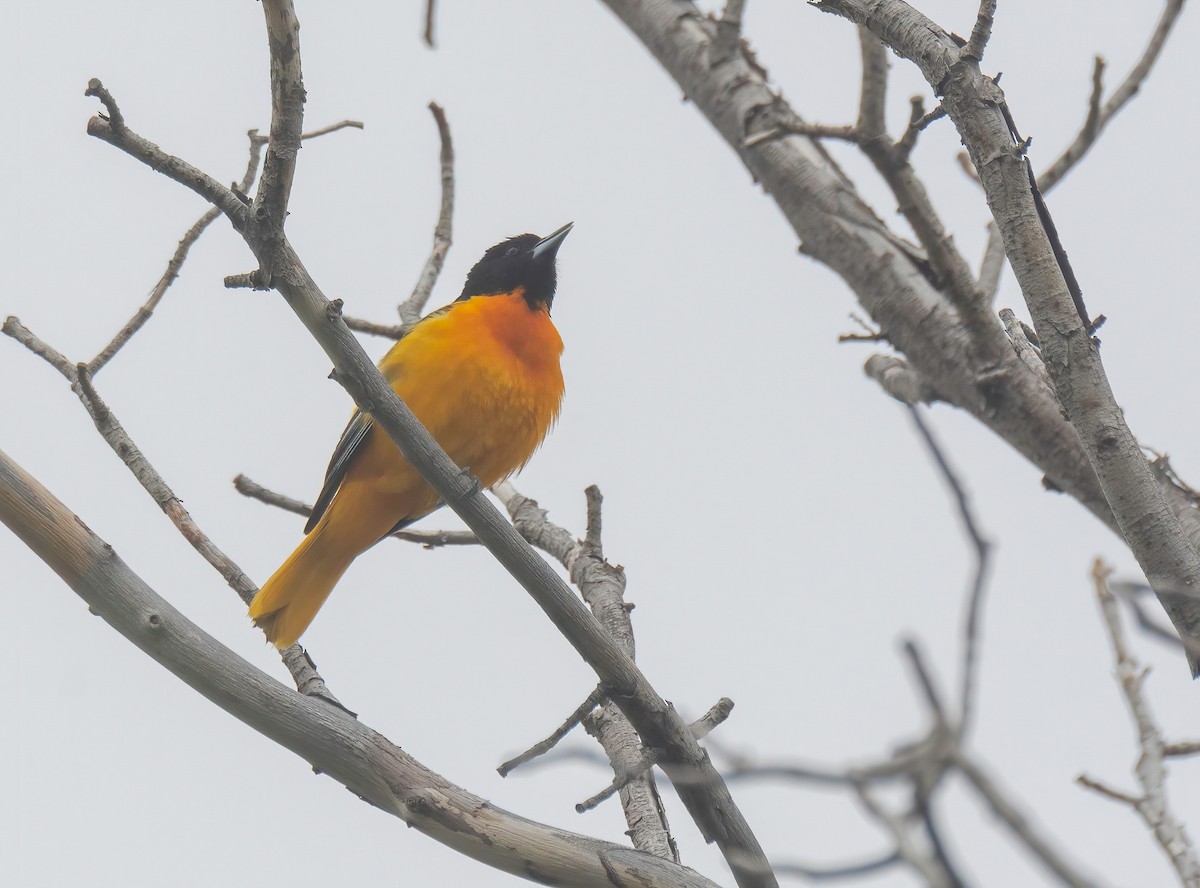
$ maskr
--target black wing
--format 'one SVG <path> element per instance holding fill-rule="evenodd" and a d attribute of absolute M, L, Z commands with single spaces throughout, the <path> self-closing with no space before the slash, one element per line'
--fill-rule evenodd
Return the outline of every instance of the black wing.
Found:
<path fill-rule="evenodd" d="M 360 411 L 356 411 L 344 431 L 335 449 L 326 472 L 325 480 L 310 517 L 304 529 L 306 534 L 312 531 L 328 507 L 337 491 L 353 459 L 366 440 L 374 425 L 372 418 Z"/>

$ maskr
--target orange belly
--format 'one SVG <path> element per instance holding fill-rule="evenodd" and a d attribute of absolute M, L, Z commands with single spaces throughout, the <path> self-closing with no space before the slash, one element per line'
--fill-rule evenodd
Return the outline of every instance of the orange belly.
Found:
<path fill-rule="evenodd" d="M 425 319 L 393 347 L 378 365 L 391 385 L 455 463 L 474 474 L 487 488 L 521 468 L 538 448 L 558 416 L 564 388 L 559 362 L 563 345 L 545 309 L 531 310 L 520 292 L 509 295 L 478 297 L 452 305 L 446 313 Z M 404 458 L 387 435 L 375 427 L 362 446 L 321 524 L 340 525 L 365 549 L 400 522 L 414 520 L 436 509 L 439 497 Z"/>

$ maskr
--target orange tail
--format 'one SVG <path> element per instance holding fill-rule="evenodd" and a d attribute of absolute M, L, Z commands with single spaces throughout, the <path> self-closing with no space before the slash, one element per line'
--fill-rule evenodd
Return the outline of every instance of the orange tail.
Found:
<path fill-rule="evenodd" d="M 294 644 L 310 624 L 357 553 L 342 546 L 332 545 L 325 533 L 327 523 L 323 520 L 301 543 L 293 553 L 260 589 L 248 608 L 256 626 L 263 629 L 268 640 L 280 650 Z"/>

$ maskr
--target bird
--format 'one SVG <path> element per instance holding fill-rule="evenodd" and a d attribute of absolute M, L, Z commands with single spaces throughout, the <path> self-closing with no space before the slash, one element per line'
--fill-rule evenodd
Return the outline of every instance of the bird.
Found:
<path fill-rule="evenodd" d="M 570 222 L 546 237 L 523 233 L 492 246 L 471 269 L 459 298 L 408 326 L 377 366 L 387 381 L 456 464 L 469 470 L 488 488 L 524 467 L 559 417 L 564 391 L 560 360 L 564 344 L 550 316 L 557 283 L 556 254 L 573 226 Z M 369 414 L 356 410 L 337 443 L 300 545 L 262 586 L 249 605 L 250 618 L 280 650 L 297 643 L 353 560 L 380 540 L 442 506 L 438 496 Z"/>

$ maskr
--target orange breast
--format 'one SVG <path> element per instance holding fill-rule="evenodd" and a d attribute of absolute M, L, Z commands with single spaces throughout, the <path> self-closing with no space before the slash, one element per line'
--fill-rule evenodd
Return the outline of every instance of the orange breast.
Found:
<path fill-rule="evenodd" d="M 477 297 L 451 306 L 445 313 L 422 320 L 379 364 L 392 386 L 456 463 L 470 470 L 488 487 L 522 467 L 541 443 L 558 416 L 564 389 L 560 366 L 562 342 L 546 310 L 530 308 L 519 291 L 513 294 Z M 395 450 L 396 465 L 386 467 L 384 474 L 397 476 L 384 482 L 409 487 L 414 472 Z"/>

